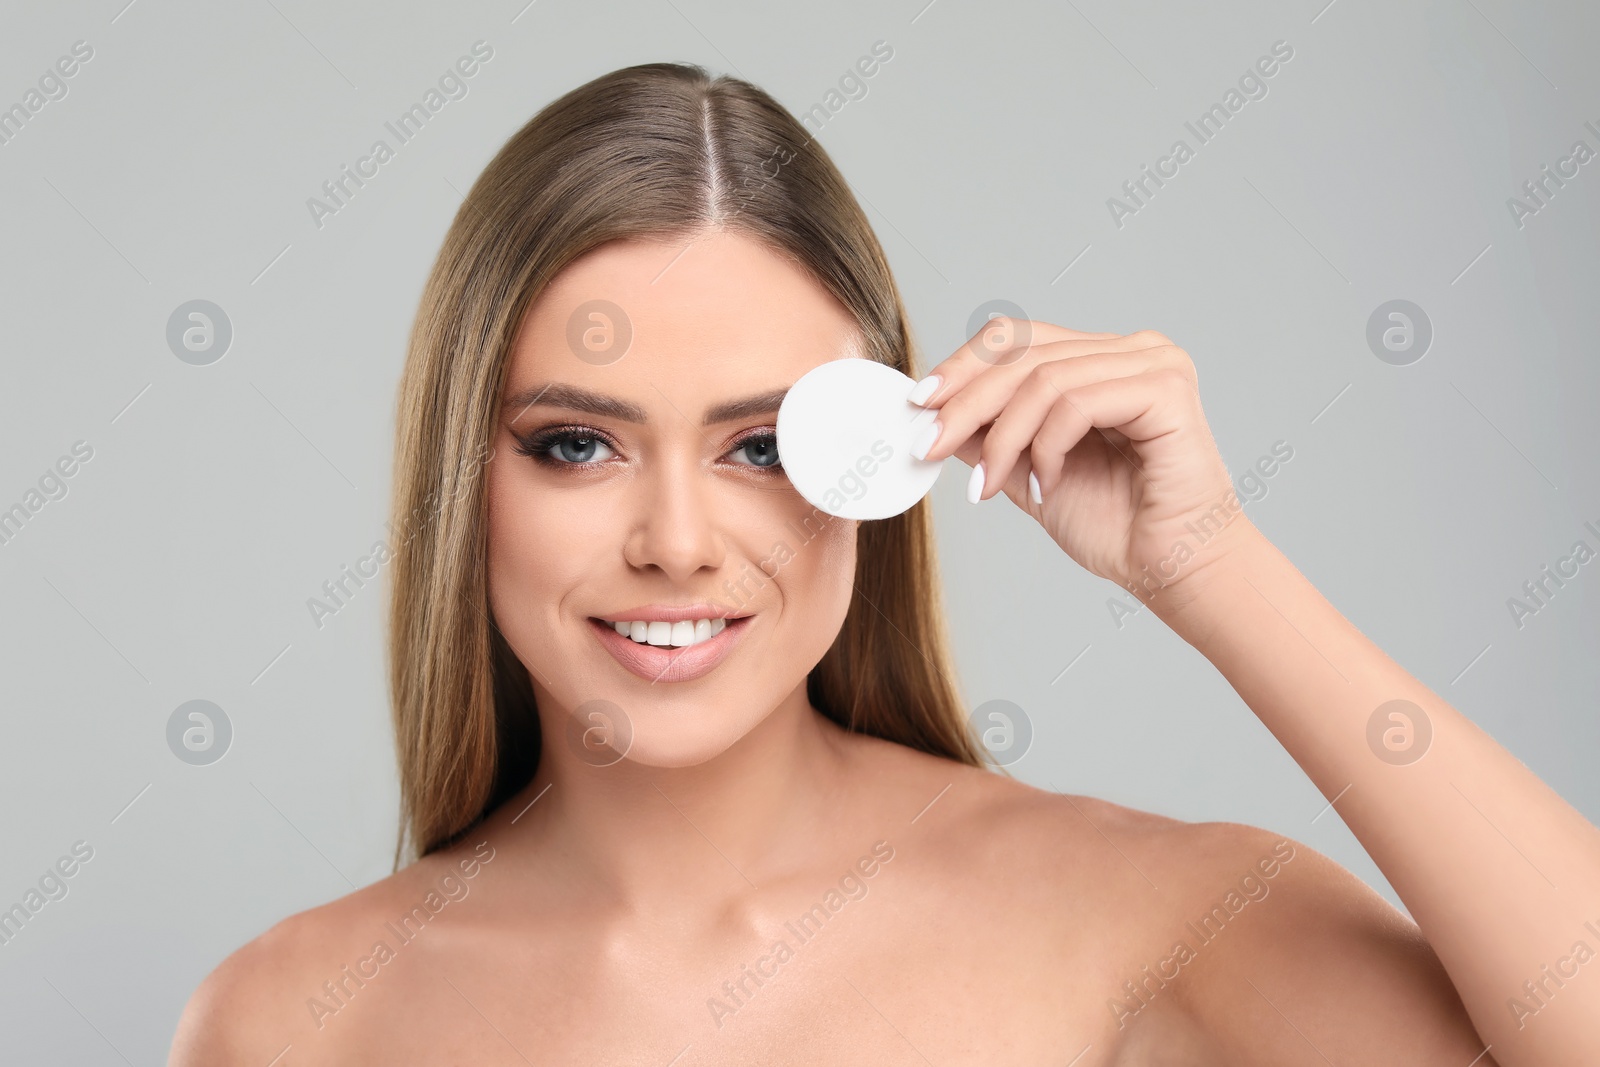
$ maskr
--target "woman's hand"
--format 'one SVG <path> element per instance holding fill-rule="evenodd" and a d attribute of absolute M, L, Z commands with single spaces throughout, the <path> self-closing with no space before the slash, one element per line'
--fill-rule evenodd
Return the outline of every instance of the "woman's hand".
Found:
<path fill-rule="evenodd" d="M 1555 1001 L 1535 967 L 1565 969 L 1600 913 L 1600 833 L 1521 762 L 1367 639 L 1245 518 L 1202 414 L 1193 363 L 1161 333 L 1082 333 L 1028 320 L 997 320 L 933 370 L 941 380 L 920 401 L 938 409 L 942 431 L 924 458 L 958 456 L 976 468 L 970 499 L 1003 490 L 1084 567 L 1148 596 L 1181 587 L 1161 617 L 1213 664 L 1313 781 L 1399 893 L 1413 921 L 1370 904 L 1372 894 L 1330 863 L 1273 908 L 1289 909 L 1222 952 L 1213 987 L 1222 992 L 1255 973 L 1275 972 L 1277 985 L 1256 991 L 1283 1017 L 1367 1013 L 1366 1053 L 1345 1049 L 1343 1062 L 1447 1062 L 1503 1065 L 1600 1064 L 1600 979 L 1565 983 Z M 1236 1048 L 1238 1000 L 1219 993 L 1191 1004 L 1195 1018 L 1229 1053 L 1261 1050 Z M 1409 725 L 1404 748 L 1391 748 L 1384 730 L 1401 715 Z M 1281 1048 L 1300 1054 L 1307 1036 L 1296 1026 Z M 1037 473 L 1044 502 L 1029 498 L 1029 469 Z M 1525 904 L 1514 923 L 1503 922 L 1508 900 Z M 1305 930 L 1291 949 L 1279 931 Z M 1395 996 L 1416 998 L 1397 1010 Z"/>
<path fill-rule="evenodd" d="M 1201 410 L 1193 361 L 1163 334 L 1146 330 L 1127 335 L 1081 332 L 1038 321 L 997 318 L 930 372 L 941 380 L 928 396 L 912 393 L 913 401 L 939 410 L 937 440 L 918 442 L 928 461 L 955 455 L 974 467 L 967 498 L 975 502 L 1001 491 L 1038 520 L 1069 556 L 1094 574 L 1110 579 L 1146 599 L 1192 574 L 1256 531 L 1245 517 Z"/>

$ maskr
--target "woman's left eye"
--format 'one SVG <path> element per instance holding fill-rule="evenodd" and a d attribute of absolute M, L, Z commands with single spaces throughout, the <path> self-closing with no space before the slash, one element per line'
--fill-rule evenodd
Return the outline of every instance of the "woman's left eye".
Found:
<path fill-rule="evenodd" d="M 765 469 L 781 469 L 781 462 L 778 454 L 776 436 L 771 433 L 762 433 L 749 436 L 742 440 L 732 451 L 736 453 L 747 450 L 755 461 L 749 464 L 740 464 Z"/>

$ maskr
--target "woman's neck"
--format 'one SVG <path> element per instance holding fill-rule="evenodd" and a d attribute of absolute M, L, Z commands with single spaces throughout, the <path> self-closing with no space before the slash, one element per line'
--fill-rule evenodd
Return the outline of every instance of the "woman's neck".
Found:
<path fill-rule="evenodd" d="M 546 877 L 598 904 L 604 902 L 628 912 L 677 911 L 689 901 L 699 906 L 744 895 L 816 851 L 831 835 L 848 778 L 849 734 L 811 706 L 803 683 L 757 726 L 716 757 L 688 767 L 644 766 L 626 758 L 605 767 L 591 766 L 551 731 L 564 725 L 565 712 L 539 713 L 546 740 L 537 772 L 528 786 L 497 811 L 488 828 L 514 860 L 526 859 Z"/>

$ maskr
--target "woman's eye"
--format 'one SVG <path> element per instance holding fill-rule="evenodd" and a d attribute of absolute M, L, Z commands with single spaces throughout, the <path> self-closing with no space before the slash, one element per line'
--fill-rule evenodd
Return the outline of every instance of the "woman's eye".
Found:
<path fill-rule="evenodd" d="M 594 432 L 572 429 L 555 428 L 535 434 L 528 438 L 518 440 L 516 451 L 550 467 L 596 466 L 615 455 L 613 446 Z M 775 433 L 760 433 L 746 437 L 730 450 L 730 455 L 745 454 L 747 462 L 735 461 L 737 465 L 762 470 L 781 470 Z"/>
<path fill-rule="evenodd" d="M 733 451 L 735 453 L 746 452 L 753 461 L 748 464 L 742 464 L 764 469 L 776 469 L 782 466 L 778 454 L 776 437 L 772 434 L 757 434 L 743 440 Z"/>
<path fill-rule="evenodd" d="M 538 435 L 528 441 L 518 442 L 517 451 L 548 465 L 563 466 L 594 465 L 610 456 L 610 446 L 594 434 L 571 431 L 556 431 Z"/>
<path fill-rule="evenodd" d="M 605 443 L 594 437 L 579 435 L 569 435 L 558 440 L 550 449 L 559 459 L 576 464 L 585 464 L 595 461 L 600 450 L 610 451 Z M 606 458 L 603 454 L 600 459 Z"/>

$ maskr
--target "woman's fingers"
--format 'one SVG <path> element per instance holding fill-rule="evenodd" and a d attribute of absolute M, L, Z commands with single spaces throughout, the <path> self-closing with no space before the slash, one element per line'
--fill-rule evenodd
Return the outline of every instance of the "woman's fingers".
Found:
<path fill-rule="evenodd" d="M 949 388 L 942 384 L 926 406 L 939 408 L 939 417 L 928 433 L 937 435 L 918 442 L 920 458 L 936 462 L 953 454 L 979 428 L 995 421 L 1003 423 L 1002 442 L 1021 446 L 1022 436 L 1038 426 L 1032 417 L 1039 416 L 1065 390 L 1106 379 L 1130 376 L 1154 369 L 1170 368 L 1193 379 L 1193 365 L 1186 353 L 1169 343 L 1149 343 L 1165 340 L 1161 335 L 1143 331 L 1135 334 L 1102 339 L 1069 339 L 1031 346 L 1017 363 L 980 369 L 963 382 L 969 368 L 960 364 L 960 354 L 945 363 L 956 362 L 955 380 Z"/>
<path fill-rule="evenodd" d="M 1002 316 L 989 321 L 950 356 L 935 366 L 919 385 L 925 391 L 932 385 L 934 391 L 921 395 L 913 392 L 913 402 L 934 408 L 986 369 L 1013 364 L 1025 356 L 1027 349 L 1034 346 L 1069 340 L 1112 340 L 1122 335 L 1111 333 L 1093 333 L 1071 330 L 1051 323 L 1014 319 Z"/>
<path fill-rule="evenodd" d="M 1136 447 L 1182 428 L 1184 406 L 1196 402 L 1195 384 L 1177 368 L 1159 367 L 1131 376 L 1098 381 L 1063 391 L 1058 403 L 1049 410 L 1031 443 L 1030 461 L 1045 493 L 1051 493 L 1060 481 L 1067 455 L 1092 428 L 1112 432 Z M 992 433 L 985 445 L 983 461 L 987 464 L 1015 463 L 1015 456 L 996 455 L 992 461 L 987 450 L 993 439 Z"/>
<path fill-rule="evenodd" d="M 983 467 L 982 486 L 973 483 L 981 501 L 1001 491 L 1011 491 L 1018 502 L 1030 498 L 1026 479 L 1030 473 L 1038 477 L 1042 494 L 1052 493 L 1061 479 L 1070 453 L 1093 430 L 1105 438 L 1106 446 L 1137 470 L 1143 469 L 1135 446 L 1172 432 L 1183 425 L 1182 407 L 1196 398 L 1193 385 L 1178 369 L 1159 367 L 1131 375 L 1094 381 L 1047 395 L 1038 393 L 1023 400 L 1022 394 L 992 423 L 977 430 L 953 452 L 975 469 Z"/>

